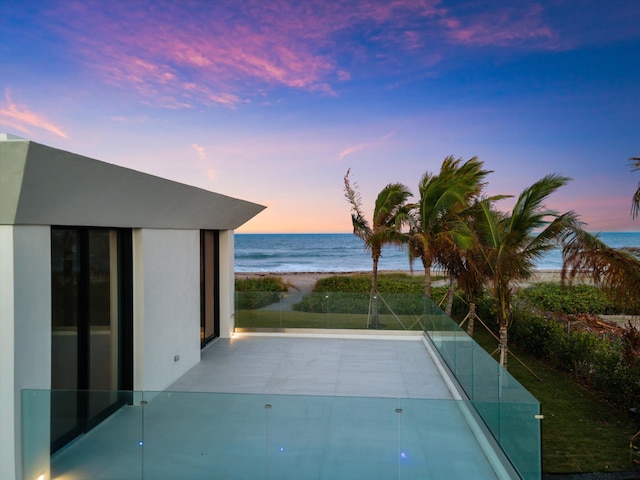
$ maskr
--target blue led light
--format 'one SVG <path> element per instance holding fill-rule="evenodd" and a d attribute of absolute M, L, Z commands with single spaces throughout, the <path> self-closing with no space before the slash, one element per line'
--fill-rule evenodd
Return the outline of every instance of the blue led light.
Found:
<path fill-rule="evenodd" d="M 143 446 L 143 441 L 139 441 L 138 444 L 139 446 Z"/>

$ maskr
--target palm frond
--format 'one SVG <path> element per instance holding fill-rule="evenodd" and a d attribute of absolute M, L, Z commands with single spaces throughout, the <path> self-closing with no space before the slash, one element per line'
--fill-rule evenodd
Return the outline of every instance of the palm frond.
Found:
<path fill-rule="evenodd" d="M 555 174 L 549 174 L 522 191 L 512 211 L 510 231 L 522 235 L 523 232 L 544 226 L 547 222 L 545 219 L 550 216 L 555 216 L 559 214 L 552 210 L 547 209 L 544 205 L 545 200 L 560 187 L 566 185 L 571 178 Z"/>
<path fill-rule="evenodd" d="M 567 238 L 563 250 L 563 259 L 562 280 L 571 283 L 578 275 L 588 275 L 598 284 L 610 292 L 618 304 L 635 313 L 640 313 L 640 248 L 611 248 L 597 237 L 581 229 L 576 229 Z"/>
<path fill-rule="evenodd" d="M 352 187 L 349 179 L 350 169 L 348 169 L 344 177 L 344 183 L 345 197 L 351 205 L 353 231 L 356 236 L 364 241 L 366 246 L 366 240 L 371 232 L 371 228 L 362 211 L 361 202 L 361 197 L 356 184 Z"/>
<path fill-rule="evenodd" d="M 406 186 L 400 183 L 391 183 L 386 186 L 379 194 L 376 199 L 374 210 L 373 228 L 381 226 L 389 226 L 395 222 L 395 217 L 405 205 L 407 200 L 412 194 Z"/>

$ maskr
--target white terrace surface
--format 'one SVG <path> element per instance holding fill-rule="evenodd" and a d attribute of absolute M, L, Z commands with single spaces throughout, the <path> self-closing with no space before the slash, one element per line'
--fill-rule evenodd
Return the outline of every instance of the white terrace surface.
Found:
<path fill-rule="evenodd" d="M 236 334 L 231 340 L 219 339 L 202 351 L 202 361 L 163 393 L 146 395 L 149 400 L 145 407 L 126 407 L 74 443 L 57 453 L 52 460 L 52 479 L 122 479 L 126 478 L 179 479 L 476 479 L 513 478 L 499 464 L 486 441 L 478 440 L 463 413 L 464 405 L 453 398 L 420 336 L 352 338 L 341 336 L 330 338 Z"/>
<path fill-rule="evenodd" d="M 421 341 L 421 336 L 397 337 L 405 340 L 334 338 L 301 337 L 253 336 L 239 333 L 232 339 L 219 339 L 202 352 L 202 361 L 167 389 L 179 391 L 251 393 L 378 397 L 448 399 L 452 397 L 437 369 L 429 357 Z"/>

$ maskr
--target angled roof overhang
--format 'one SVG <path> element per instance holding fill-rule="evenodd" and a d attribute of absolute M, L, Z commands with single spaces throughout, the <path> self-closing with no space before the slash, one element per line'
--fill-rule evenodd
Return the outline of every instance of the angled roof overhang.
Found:
<path fill-rule="evenodd" d="M 0 134 L 0 225 L 60 225 L 149 228 L 234 230 L 263 210 L 264 206 L 219 194 L 43 145 L 6 134 Z"/>

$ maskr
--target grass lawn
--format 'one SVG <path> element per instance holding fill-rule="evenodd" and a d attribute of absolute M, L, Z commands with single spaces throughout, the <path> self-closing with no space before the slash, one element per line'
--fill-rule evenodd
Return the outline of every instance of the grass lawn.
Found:
<path fill-rule="evenodd" d="M 508 362 L 509 372 L 541 402 L 544 419 L 542 423 L 543 469 L 544 473 L 563 473 L 625 471 L 631 469 L 629 453 L 629 439 L 640 427 L 635 421 L 630 420 L 626 412 L 612 405 L 578 384 L 564 373 L 550 368 L 537 358 L 520 353 L 515 347 L 514 352 L 542 381 L 536 379 L 510 355 Z M 474 339 L 491 353 L 497 347 L 497 341 L 481 328 L 476 330 Z"/>
<path fill-rule="evenodd" d="M 266 328 L 311 328 L 344 329 L 367 329 L 367 314 L 312 313 L 291 311 L 265 310 L 237 310 L 235 315 L 237 327 Z M 424 330 L 424 318 L 417 315 L 402 315 L 396 316 L 380 314 L 379 319 L 381 329 L 396 330 Z"/>

